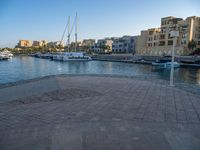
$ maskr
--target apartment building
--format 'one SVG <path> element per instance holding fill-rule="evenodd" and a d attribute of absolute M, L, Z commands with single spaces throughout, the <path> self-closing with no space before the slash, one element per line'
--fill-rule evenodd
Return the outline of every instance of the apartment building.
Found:
<path fill-rule="evenodd" d="M 22 48 L 31 47 L 32 46 L 32 42 L 28 40 L 19 40 L 18 45 L 16 47 Z"/>
<path fill-rule="evenodd" d="M 42 46 L 42 42 L 40 41 L 33 41 L 32 46 L 35 47 L 41 47 Z"/>
<path fill-rule="evenodd" d="M 134 53 L 135 51 L 136 36 L 122 36 L 124 37 L 114 39 L 113 41 L 112 48 L 112 52 L 115 53 Z"/>
<path fill-rule="evenodd" d="M 94 44 L 91 48 L 93 52 L 98 53 L 111 53 L 112 52 L 112 48 L 113 40 L 108 38 L 104 39 L 101 39 L 97 41 L 98 42 Z"/>
<path fill-rule="evenodd" d="M 64 47 L 64 44 L 62 43 L 59 42 L 61 41 L 58 41 L 54 42 L 49 42 L 47 43 L 47 47 L 53 48 L 60 47 L 58 46 Z"/>
<path fill-rule="evenodd" d="M 85 47 L 90 47 L 94 45 L 95 43 L 95 39 L 86 39 L 82 41 L 82 46 Z"/>
<path fill-rule="evenodd" d="M 39 41 L 33 41 L 32 46 L 35 47 L 42 47 L 46 46 L 48 42 L 46 40 L 43 40 Z"/>
<path fill-rule="evenodd" d="M 190 51 L 188 48 L 188 43 L 192 40 L 194 40 L 197 44 L 197 48 L 199 48 L 200 46 L 200 17 L 196 17 L 196 16 L 189 17 L 184 20 L 182 18 L 178 18 L 170 16 L 170 17 L 161 18 L 161 24 L 159 28 L 154 28 L 143 31 L 141 31 L 141 35 L 139 37 L 138 36 L 136 50 L 137 48 L 137 54 L 142 55 L 160 55 L 158 56 L 167 55 L 171 55 L 171 52 L 173 43 L 173 39 L 170 35 L 170 31 L 175 30 L 179 31 L 179 37 L 177 37 L 175 52 L 176 55 L 186 55 L 190 53 Z"/>

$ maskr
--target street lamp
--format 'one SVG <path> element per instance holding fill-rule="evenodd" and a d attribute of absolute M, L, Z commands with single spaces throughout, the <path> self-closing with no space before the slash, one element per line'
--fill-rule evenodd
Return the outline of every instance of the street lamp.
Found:
<path fill-rule="evenodd" d="M 179 38 L 179 31 L 176 31 L 174 30 L 170 32 L 170 37 L 173 37 L 173 45 L 172 54 L 171 65 L 170 80 L 170 86 L 174 86 L 174 80 L 173 82 L 174 78 L 174 55 L 176 54 L 174 54 L 177 38 L 178 36 Z"/>

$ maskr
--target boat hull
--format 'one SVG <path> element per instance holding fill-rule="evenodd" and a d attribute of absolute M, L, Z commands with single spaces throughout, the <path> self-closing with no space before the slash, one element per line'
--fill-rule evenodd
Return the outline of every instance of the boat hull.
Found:
<path fill-rule="evenodd" d="M 152 65 L 152 66 L 164 68 L 171 68 L 172 64 L 172 62 L 162 63 L 153 62 Z M 173 63 L 174 68 L 179 68 L 180 66 L 180 64 L 176 62 Z"/>

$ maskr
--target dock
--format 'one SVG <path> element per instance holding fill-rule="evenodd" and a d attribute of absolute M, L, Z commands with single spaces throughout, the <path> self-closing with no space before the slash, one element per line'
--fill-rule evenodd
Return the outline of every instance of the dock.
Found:
<path fill-rule="evenodd" d="M 137 57 L 139 56 L 127 55 L 113 55 L 115 56 L 109 55 L 96 55 L 92 56 L 92 58 L 93 60 L 104 61 L 121 62 L 124 63 L 130 63 L 143 64 L 150 65 L 156 60 L 161 58 L 162 57 L 154 56 L 141 56 Z M 186 56 L 182 56 L 184 57 L 175 58 L 175 60 L 179 62 L 181 67 L 199 68 L 200 68 L 200 64 L 185 63 L 181 63 L 181 61 L 186 60 L 190 61 L 194 61 L 194 58 L 192 57 Z M 198 58 L 196 59 L 200 61 L 200 58 Z M 166 58 L 164 59 L 168 59 L 170 58 Z"/>

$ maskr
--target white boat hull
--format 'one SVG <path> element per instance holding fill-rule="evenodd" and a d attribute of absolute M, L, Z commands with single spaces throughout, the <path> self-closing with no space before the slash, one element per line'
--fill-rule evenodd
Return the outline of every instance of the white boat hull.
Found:
<path fill-rule="evenodd" d="M 89 57 L 79 57 L 81 58 L 77 57 L 70 57 L 64 56 L 63 59 L 63 61 L 88 61 L 93 60 Z"/>
<path fill-rule="evenodd" d="M 167 68 L 171 68 L 172 64 L 172 62 L 163 63 L 159 63 L 153 62 L 152 65 L 156 67 Z M 174 68 L 179 68 L 180 66 L 180 64 L 176 62 L 173 63 Z"/>
<path fill-rule="evenodd" d="M 88 61 L 92 60 L 91 57 L 84 55 L 84 53 L 82 52 L 67 52 L 57 55 L 53 55 L 53 60 L 60 61 Z"/>
<path fill-rule="evenodd" d="M 0 52 L 0 60 L 5 60 L 9 59 L 13 57 L 13 54 L 10 52 L 6 50 L 2 52 Z"/>

